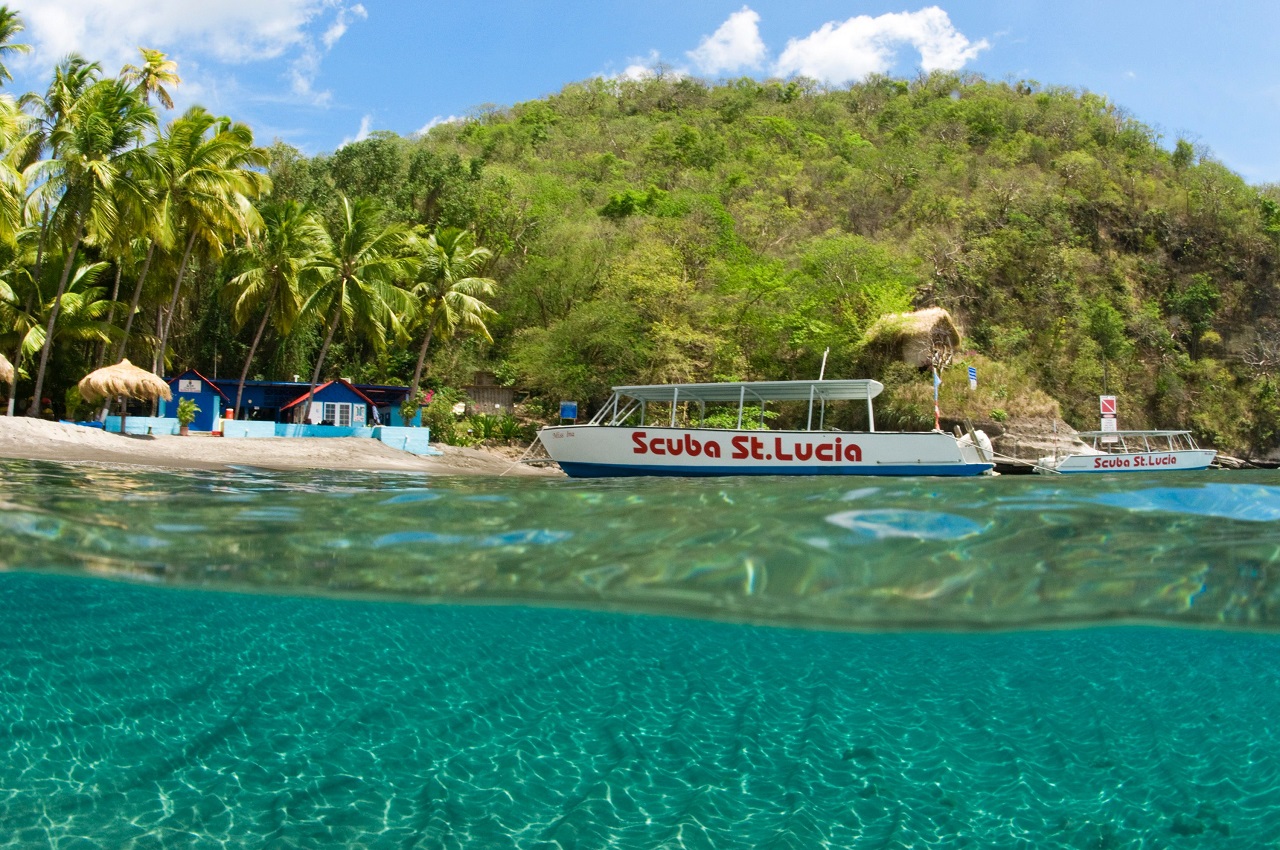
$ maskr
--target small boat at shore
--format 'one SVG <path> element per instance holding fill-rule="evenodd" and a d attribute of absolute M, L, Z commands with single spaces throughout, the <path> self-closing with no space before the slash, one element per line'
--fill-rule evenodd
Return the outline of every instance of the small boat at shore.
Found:
<path fill-rule="evenodd" d="M 1043 473 L 1099 473 L 1201 470 L 1210 466 L 1216 457 L 1216 450 L 1200 449 L 1189 431 L 1181 430 L 1151 430 L 1147 431 L 1099 431 L 1081 432 L 1076 436 L 1087 446 L 1081 450 L 1059 456 L 1042 457 L 1036 465 L 1036 471 Z"/>
<path fill-rule="evenodd" d="M 872 401 L 885 387 L 875 380 L 798 380 L 713 383 L 696 383 L 614 387 L 610 398 L 588 423 L 543 427 L 538 436 L 550 457 L 571 477 L 778 475 L 974 476 L 993 470 L 990 442 L 981 431 L 958 436 L 939 430 L 924 432 L 876 432 Z M 857 431 L 835 430 L 826 426 L 831 403 L 864 401 L 867 429 Z M 764 427 L 767 407 L 791 402 L 791 418 L 803 418 L 806 427 L 774 430 Z M 708 405 L 716 412 L 715 421 L 734 423 L 729 427 L 715 427 L 707 421 Z"/>

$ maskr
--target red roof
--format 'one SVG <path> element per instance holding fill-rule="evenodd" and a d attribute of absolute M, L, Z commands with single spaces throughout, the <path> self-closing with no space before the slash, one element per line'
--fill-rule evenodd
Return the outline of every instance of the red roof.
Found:
<path fill-rule="evenodd" d="M 190 375 L 194 375 L 198 377 L 214 391 L 218 393 L 226 401 L 230 402 L 230 397 L 225 393 L 213 382 L 194 369 L 188 369 L 181 374 L 168 380 L 168 382 L 176 392 L 176 382 Z"/>
<path fill-rule="evenodd" d="M 346 380 L 338 379 L 339 380 L 327 382 L 317 387 L 314 392 L 309 394 L 314 396 L 327 387 L 335 383 L 342 384 L 371 406 L 375 406 L 371 399 L 358 389 Z M 281 411 L 286 410 L 296 405 L 305 401 L 308 397 L 308 392 L 304 394 L 280 408 Z"/>

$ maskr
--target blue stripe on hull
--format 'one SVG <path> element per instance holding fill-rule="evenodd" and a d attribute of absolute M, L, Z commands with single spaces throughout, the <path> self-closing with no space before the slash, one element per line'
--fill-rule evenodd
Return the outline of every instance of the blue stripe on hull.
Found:
<path fill-rule="evenodd" d="M 994 468 L 991 464 L 890 465 L 794 466 L 783 467 L 775 466 L 741 467 L 709 466 L 673 466 L 600 464 L 562 461 L 558 463 L 568 476 L 582 478 L 659 476 L 672 477 L 705 477 L 783 475 L 908 476 L 937 476 L 960 477 L 975 476 Z"/>

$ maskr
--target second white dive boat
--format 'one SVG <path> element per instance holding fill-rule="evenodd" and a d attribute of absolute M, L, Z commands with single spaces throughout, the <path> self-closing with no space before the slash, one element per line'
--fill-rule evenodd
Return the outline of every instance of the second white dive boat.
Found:
<path fill-rule="evenodd" d="M 1199 448 L 1189 430 L 1150 430 L 1146 431 L 1099 431 L 1081 432 L 1076 436 L 1087 445 L 1081 450 L 1059 456 L 1041 457 L 1035 471 L 1047 473 L 1093 473 L 1138 472 L 1181 470 L 1200 470 L 1209 467 L 1216 457 L 1216 450 Z"/>

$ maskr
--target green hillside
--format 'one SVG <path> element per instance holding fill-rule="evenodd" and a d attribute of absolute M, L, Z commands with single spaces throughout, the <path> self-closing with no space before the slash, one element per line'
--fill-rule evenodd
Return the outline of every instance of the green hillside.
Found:
<path fill-rule="evenodd" d="M 461 382 L 471 367 L 495 362 L 501 376 L 549 397 L 598 401 L 611 383 L 815 376 L 829 347 L 828 375 L 859 376 L 882 366 L 861 351 L 863 332 L 882 313 L 932 305 L 947 308 L 966 331 L 966 362 L 982 362 L 983 385 L 1008 414 L 1033 385 L 1055 398 L 1071 425 L 1089 427 L 1103 386 L 1120 397 L 1124 427 L 1188 425 L 1227 451 L 1257 452 L 1276 445 L 1275 361 L 1280 193 L 1251 186 L 1182 139 L 1168 141 L 1097 94 L 938 73 L 909 82 L 882 78 L 834 91 L 806 83 L 739 80 L 713 86 L 691 78 L 584 82 L 539 101 L 480 113 L 411 141 L 382 133 L 315 160 L 276 157 L 275 189 L 325 206 L 335 189 L 382 200 L 393 217 L 470 227 L 496 254 L 488 273 L 498 281 L 493 346 L 462 345 L 435 360 L 438 376 Z M 944 384 L 944 406 L 969 407 L 959 374 Z"/>

